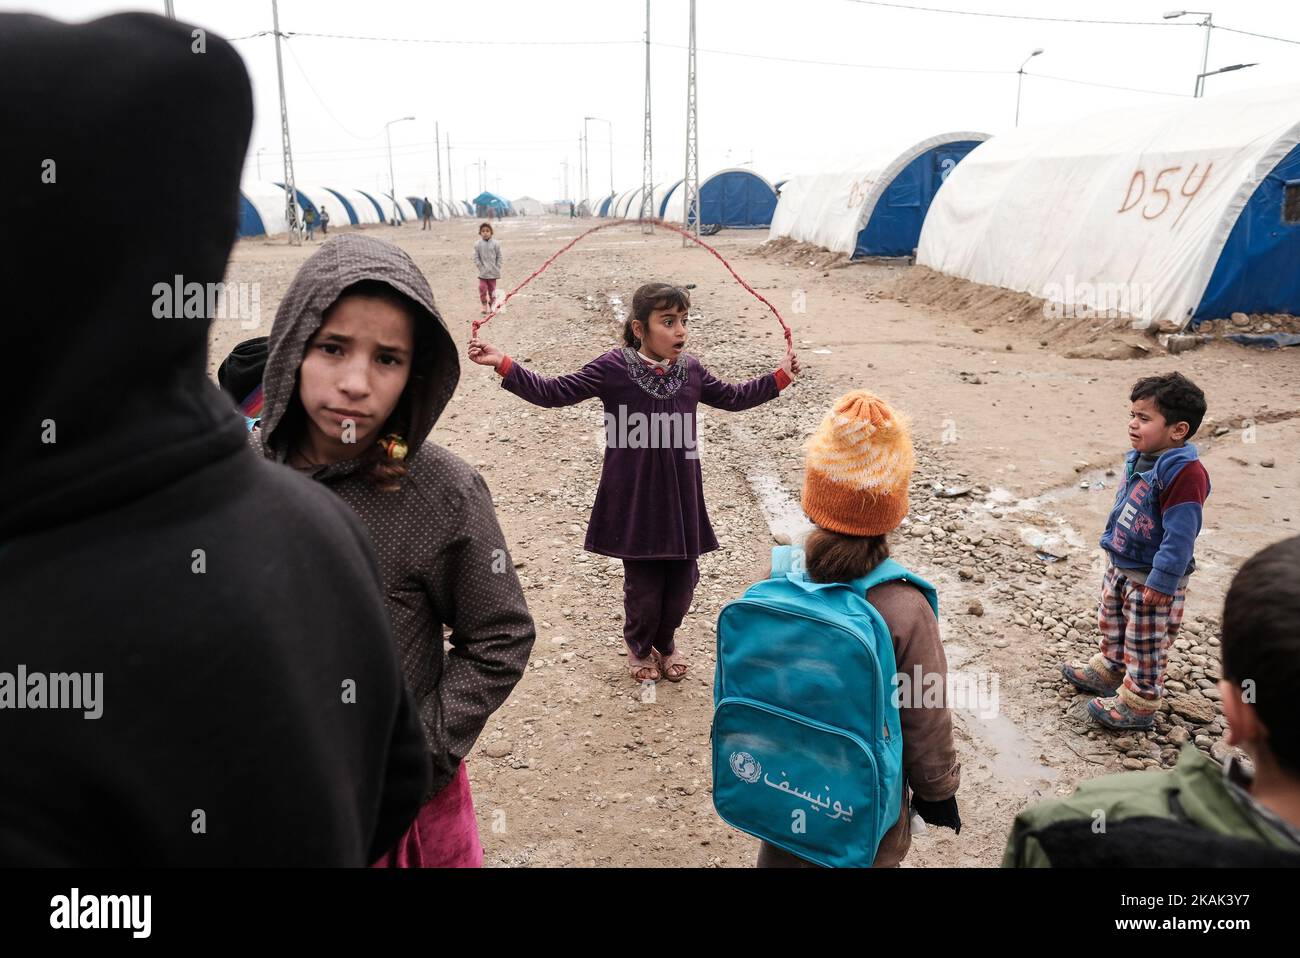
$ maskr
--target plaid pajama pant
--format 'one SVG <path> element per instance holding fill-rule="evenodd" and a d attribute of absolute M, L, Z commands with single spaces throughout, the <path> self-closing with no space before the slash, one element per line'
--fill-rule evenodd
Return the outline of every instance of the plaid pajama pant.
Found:
<path fill-rule="evenodd" d="M 1145 603 L 1142 598 L 1143 585 L 1128 578 L 1121 569 L 1111 566 L 1105 574 L 1099 606 L 1100 651 L 1113 672 L 1125 672 L 1124 684 L 1131 691 L 1154 702 L 1162 696 L 1167 650 L 1177 636 L 1181 625 L 1187 588 L 1178 588 L 1171 605 L 1161 607 Z"/>

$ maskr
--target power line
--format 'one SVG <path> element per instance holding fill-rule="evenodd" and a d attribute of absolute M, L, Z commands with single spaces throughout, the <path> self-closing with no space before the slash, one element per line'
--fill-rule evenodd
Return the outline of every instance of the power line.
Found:
<path fill-rule="evenodd" d="M 1296 45 L 1300 45 L 1300 40 L 1291 39 L 1282 37 L 1254 32 L 1223 26 L 1219 24 L 1212 24 L 1212 29 L 1222 30 L 1226 32 Z"/>
<path fill-rule="evenodd" d="M 826 66 L 895 71 L 994 75 L 1014 73 L 1015 71 L 984 69 L 969 69 L 903 66 L 806 59 L 697 47 L 697 51 L 733 57 Z M 686 45 L 666 43 L 655 41 L 654 46 L 673 49 L 690 50 Z"/>
<path fill-rule="evenodd" d="M 1138 88 L 1081 80 L 1038 73 L 1030 73 L 1026 72 L 1025 76 L 1087 86 L 1158 95 L 1189 98 L 1189 94 L 1143 88 Z"/>
<path fill-rule="evenodd" d="M 1010 14 L 931 7 L 905 4 L 880 0 L 848 0 L 848 2 L 869 6 L 920 12 L 1027 21 L 1081 24 L 1160 27 L 1171 26 L 1200 26 L 1200 24 L 1171 21 L 1149 21 L 1073 18 Z"/>
<path fill-rule="evenodd" d="M 377 42 L 388 42 L 451 45 L 523 46 L 579 46 L 626 45 L 642 42 L 634 40 L 461 40 L 408 37 L 387 37 L 356 35 L 351 35 L 298 31 L 284 34 L 288 38 L 300 37 L 357 40 Z"/>
<path fill-rule="evenodd" d="M 332 111 L 311 82 L 304 68 L 297 57 L 292 44 L 286 43 L 285 46 L 288 50 L 301 76 L 322 107 L 339 128 L 353 138 L 361 141 L 372 140 L 380 136 L 379 132 L 368 136 L 359 135 L 350 130 Z"/>

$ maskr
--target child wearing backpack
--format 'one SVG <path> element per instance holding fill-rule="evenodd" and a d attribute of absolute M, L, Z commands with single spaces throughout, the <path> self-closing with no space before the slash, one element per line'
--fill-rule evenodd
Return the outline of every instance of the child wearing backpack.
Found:
<path fill-rule="evenodd" d="M 807 445 L 802 507 L 815 526 L 802 549 L 774 548 L 771 576 L 724 609 L 719 618 L 714 728 L 714 799 L 720 815 L 730 824 L 761 838 L 758 867 L 899 866 L 910 846 L 912 810 L 931 824 L 961 831 L 955 795 L 960 778 L 946 697 L 947 665 L 937 623 L 937 599 L 933 587 L 889 558 L 888 536 L 906 516 L 914 454 L 906 422 L 883 400 L 862 389 L 841 396 Z"/>

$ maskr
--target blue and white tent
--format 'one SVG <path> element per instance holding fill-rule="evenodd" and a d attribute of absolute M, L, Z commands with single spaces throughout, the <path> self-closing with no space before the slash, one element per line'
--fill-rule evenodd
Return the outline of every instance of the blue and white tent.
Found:
<path fill-rule="evenodd" d="M 972 150 L 988 139 L 987 133 L 955 132 L 932 137 L 905 147 L 893 146 L 880 149 L 840 172 L 794 177 L 782 183 L 781 194 L 771 222 L 771 237 L 785 236 L 857 258 L 867 256 L 908 256 L 916 249 L 929 208 L 945 179 Z"/>
<path fill-rule="evenodd" d="M 280 235 L 287 232 L 285 190 L 272 183 L 261 181 L 244 181 L 240 187 L 240 221 L 238 235 L 244 237 Z"/>
<path fill-rule="evenodd" d="M 1142 323 L 1178 328 L 1206 319 L 1227 318 L 1232 312 L 1300 314 L 1300 86 L 1291 85 L 1107 112 L 1044 127 L 1022 127 L 983 144 L 955 169 L 936 199 L 920 239 L 917 263 L 979 283 L 999 286 L 1096 313 L 1120 312 Z"/>
<path fill-rule="evenodd" d="M 766 228 L 770 223 L 777 204 L 776 191 L 766 179 L 753 171 L 741 168 L 719 170 L 700 182 L 700 219 L 702 224 L 723 226 L 729 228 Z M 657 216 L 669 222 L 685 222 L 685 193 L 680 180 L 663 190 L 663 197 L 657 206 Z"/>

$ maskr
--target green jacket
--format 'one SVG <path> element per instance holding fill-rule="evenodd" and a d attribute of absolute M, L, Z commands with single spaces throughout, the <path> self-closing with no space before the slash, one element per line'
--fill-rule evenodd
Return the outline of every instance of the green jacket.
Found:
<path fill-rule="evenodd" d="M 1002 867 L 1051 867 L 1051 863 L 1035 836 L 1035 832 L 1060 821 L 1094 819 L 1100 825 L 1138 817 L 1176 819 L 1229 838 L 1256 842 L 1294 853 L 1297 847 L 1233 794 L 1220 764 L 1189 743 L 1182 748 L 1175 768 L 1111 774 L 1084 782 L 1068 797 L 1041 802 L 1024 809 L 1016 818 L 1002 859 Z"/>

